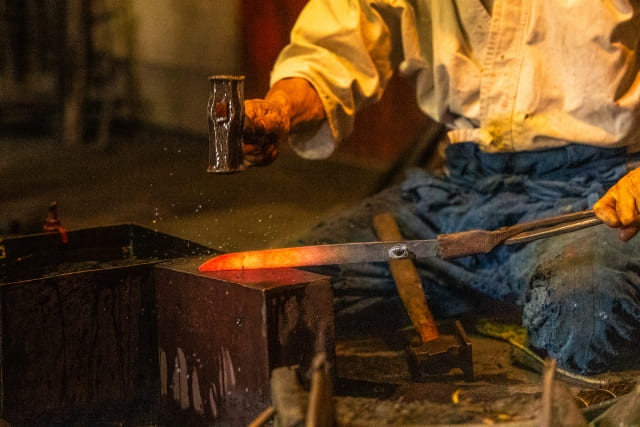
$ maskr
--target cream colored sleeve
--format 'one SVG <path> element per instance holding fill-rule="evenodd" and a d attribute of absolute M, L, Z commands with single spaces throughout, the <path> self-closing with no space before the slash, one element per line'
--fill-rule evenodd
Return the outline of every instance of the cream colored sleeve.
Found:
<path fill-rule="evenodd" d="M 301 13 L 292 31 L 290 43 L 281 53 L 271 74 L 271 85 L 282 78 L 299 77 L 307 79 L 314 87 L 322 100 L 327 119 L 322 127 L 304 135 L 291 135 L 290 141 L 294 149 L 302 156 L 308 158 L 326 158 L 332 153 L 336 145 L 352 132 L 355 112 L 371 103 L 379 100 L 386 85 L 402 58 L 402 49 L 400 39 L 400 19 L 405 6 L 404 1 L 383 0 L 310 0 Z"/>

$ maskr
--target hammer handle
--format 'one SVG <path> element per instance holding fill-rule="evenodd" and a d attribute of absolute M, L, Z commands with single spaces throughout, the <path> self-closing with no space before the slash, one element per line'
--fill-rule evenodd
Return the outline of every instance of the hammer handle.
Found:
<path fill-rule="evenodd" d="M 419 275 L 416 268 L 411 259 L 398 259 L 389 261 L 390 268 L 396 287 L 411 320 L 414 326 L 418 332 L 423 342 L 433 341 L 439 337 L 439 333 L 433 316 L 428 306 L 426 298 Z M 384 241 L 399 241 L 403 239 L 398 226 L 392 214 L 388 213 L 383 213 L 375 216 L 373 220 L 373 226 L 379 240 Z"/>

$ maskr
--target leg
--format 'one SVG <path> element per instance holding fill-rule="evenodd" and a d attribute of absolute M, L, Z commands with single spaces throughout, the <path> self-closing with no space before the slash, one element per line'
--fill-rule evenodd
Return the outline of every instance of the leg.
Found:
<path fill-rule="evenodd" d="M 542 241 L 535 248 L 536 265 L 524 275 L 528 286 L 523 315 L 523 324 L 528 329 L 530 342 L 533 346 L 544 349 L 564 367 L 588 374 L 640 365 L 637 359 L 637 339 L 640 335 L 640 256 L 640 240 L 623 243 L 617 239 L 617 232 L 605 226 L 597 227 Z"/>
<path fill-rule="evenodd" d="M 310 244 L 367 241 L 378 240 L 372 228 L 372 217 L 383 211 L 391 212 L 399 223 L 403 236 L 407 239 L 434 239 L 443 229 L 448 231 L 448 223 L 455 220 L 455 212 L 474 212 L 473 204 L 478 198 L 469 197 L 452 204 L 451 200 L 457 197 L 462 191 L 457 184 L 448 182 L 446 178 L 432 176 L 421 171 L 413 176 L 409 183 L 399 186 L 395 186 L 367 199 L 350 209 L 327 219 L 319 224 L 297 244 Z M 438 258 L 416 260 L 431 307 L 436 315 L 444 316 L 455 315 L 472 310 L 482 305 L 482 294 L 487 293 L 492 297 L 502 297 L 512 292 L 502 286 L 499 291 L 493 290 L 498 286 L 495 268 L 473 269 L 476 259 L 467 259 L 456 262 L 444 261 Z M 331 276 L 336 297 L 336 314 L 338 319 L 341 315 L 353 316 L 374 306 L 378 306 L 383 300 L 395 299 L 397 293 L 387 263 L 370 263 L 366 264 L 350 264 L 313 268 L 313 271 Z M 422 206 L 424 199 L 416 193 L 414 184 L 420 186 L 420 192 L 428 194 L 429 206 Z M 491 257 L 493 265 L 498 265 L 505 254 L 501 250 L 497 257 Z M 471 289 L 475 285 L 491 292 L 478 292 Z M 469 221 L 460 221 L 460 227 L 466 227 Z M 396 315 L 402 316 L 402 306 L 397 304 L 399 311 Z M 495 284 L 490 290 L 486 283 Z"/>
<path fill-rule="evenodd" d="M 545 349 L 566 368 L 587 372 L 630 366 L 634 362 L 631 352 L 634 337 L 640 333 L 640 264 L 632 255 L 640 250 L 640 237 L 624 245 L 617 240 L 615 231 L 600 227 L 523 245 L 519 247 L 499 247 L 490 254 L 447 261 L 431 258 L 416 261 L 430 305 L 436 315 L 452 315 L 482 307 L 484 297 L 524 304 L 524 325 L 529 329 L 532 345 Z M 488 156 L 467 151 L 468 147 L 457 146 L 459 161 L 449 162 L 459 167 L 447 177 L 436 177 L 421 171 L 412 171 L 401 187 L 394 187 L 364 202 L 356 208 L 320 225 L 303 243 L 320 243 L 375 240 L 371 225 L 373 215 L 384 210 L 394 213 L 406 239 L 433 239 L 437 234 L 478 228 L 493 229 L 522 221 L 585 209 L 624 173 L 624 164 L 616 156 L 593 162 L 591 150 L 573 147 L 559 153 Z M 334 277 L 338 321 L 341 312 L 356 313 L 395 295 L 395 287 L 385 263 L 375 264 L 332 266 L 319 271 Z M 532 161 L 542 156 L 544 161 Z M 501 167 L 509 172 L 500 173 Z"/>

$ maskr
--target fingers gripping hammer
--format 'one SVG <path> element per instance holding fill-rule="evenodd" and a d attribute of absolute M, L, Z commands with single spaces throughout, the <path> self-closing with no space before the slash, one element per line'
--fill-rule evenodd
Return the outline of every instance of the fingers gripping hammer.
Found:
<path fill-rule="evenodd" d="M 421 379 L 429 375 L 448 373 L 451 369 L 458 368 L 462 370 L 466 380 L 471 381 L 473 377 L 472 349 L 470 341 L 459 321 L 454 321 L 454 335 L 441 334 L 429 308 L 419 275 L 411 259 L 398 259 L 389 261 L 390 267 L 397 289 L 411 320 L 419 335 L 407 348 L 409 367 L 414 378 Z M 383 213 L 374 217 L 373 224 L 379 239 L 383 241 L 398 241 L 403 239 L 395 219 L 390 213 Z"/>

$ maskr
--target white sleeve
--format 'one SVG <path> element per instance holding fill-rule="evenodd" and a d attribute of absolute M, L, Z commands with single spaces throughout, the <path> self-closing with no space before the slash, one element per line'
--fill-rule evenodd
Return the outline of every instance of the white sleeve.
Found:
<path fill-rule="evenodd" d="M 293 147 L 301 156 L 309 158 L 326 158 L 332 153 L 336 145 L 352 132 L 355 113 L 371 103 L 379 100 L 387 83 L 402 60 L 401 19 L 408 6 L 404 0 L 310 0 L 301 13 L 292 31 L 290 43 L 283 49 L 271 73 L 271 84 L 286 77 L 300 77 L 309 81 L 317 91 L 322 101 L 328 122 L 321 128 L 303 135 L 292 135 L 290 141 Z"/>

